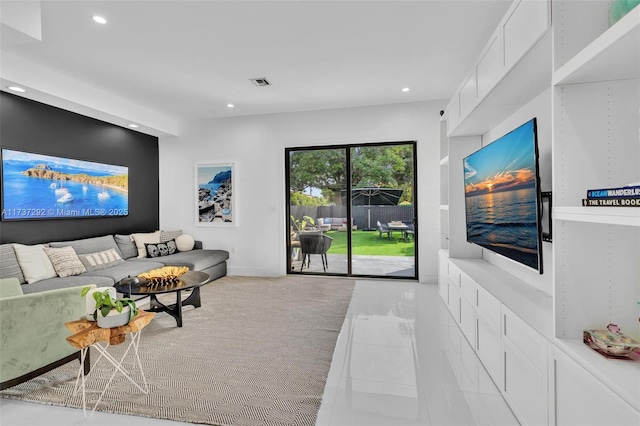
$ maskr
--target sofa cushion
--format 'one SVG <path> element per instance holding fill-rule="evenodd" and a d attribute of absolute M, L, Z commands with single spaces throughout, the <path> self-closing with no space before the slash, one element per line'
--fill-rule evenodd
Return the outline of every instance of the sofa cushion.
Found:
<path fill-rule="evenodd" d="M 177 253 L 178 250 L 176 245 L 176 241 L 172 239 L 168 241 L 155 244 L 145 244 L 145 249 L 147 254 L 146 258 L 154 258 L 161 257 Z"/>
<path fill-rule="evenodd" d="M 132 259 L 127 262 L 152 263 L 160 262 L 166 266 L 187 266 L 191 270 L 201 271 L 205 269 L 225 261 L 229 258 L 229 252 L 222 250 L 193 250 L 186 252 L 180 252 L 159 258 L 150 259 L 148 258 L 140 258 Z"/>
<path fill-rule="evenodd" d="M 52 248 L 54 247 L 43 247 L 44 250 L 52 264 L 58 276 L 62 278 L 75 275 L 79 275 L 87 271 L 72 247 Z"/>
<path fill-rule="evenodd" d="M 120 280 L 129 276 L 134 276 L 152 269 L 163 267 L 164 265 L 153 259 L 146 259 L 151 262 L 145 263 L 138 262 L 139 259 L 135 258 L 127 261 L 122 264 L 99 270 L 85 273 L 83 276 L 92 277 L 108 277 L 115 283 L 119 282 Z"/>
<path fill-rule="evenodd" d="M 115 249 L 106 250 L 88 254 L 80 255 L 78 256 L 85 268 L 87 272 L 108 268 L 125 262 Z"/>
<path fill-rule="evenodd" d="M 40 244 L 30 246 L 18 244 L 13 244 L 17 259 L 24 276 L 27 283 L 31 284 L 44 279 L 56 277 L 57 275 L 55 270 L 44 250 L 43 251 L 44 245 Z"/>
<path fill-rule="evenodd" d="M 13 244 L 2 244 L 0 247 L 0 278 L 17 278 L 21 285 L 22 284 L 26 283 L 25 279 L 16 257 L 14 247 L 13 249 Z"/>
<path fill-rule="evenodd" d="M 145 244 L 153 244 L 160 243 L 160 235 L 161 231 L 160 230 L 150 233 L 139 233 L 131 234 L 137 248 L 138 253 L 137 258 L 146 258 L 146 251 Z"/>
<path fill-rule="evenodd" d="M 36 282 L 32 284 L 22 286 L 24 294 L 28 294 L 46 291 L 48 290 L 59 289 L 78 286 L 82 286 L 94 284 L 97 286 L 114 286 L 114 281 L 109 277 L 87 276 L 87 274 L 83 274 L 81 275 L 73 276 L 62 278 L 57 277 Z M 81 298 L 79 292 L 77 297 Z"/>
<path fill-rule="evenodd" d="M 135 243 L 131 237 L 131 235 L 123 235 L 115 234 L 114 238 L 120 250 L 123 259 L 127 259 L 137 257 L 138 251 Z"/>
<path fill-rule="evenodd" d="M 122 255 L 119 251 L 119 249 L 112 235 L 107 235 L 105 236 L 88 238 L 84 239 L 70 241 L 54 242 L 49 243 L 50 247 L 60 248 L 62 247 L 71 246 L 78 255 L 83 254 L 87 254 L 110 249 L 115 249 Z"/>

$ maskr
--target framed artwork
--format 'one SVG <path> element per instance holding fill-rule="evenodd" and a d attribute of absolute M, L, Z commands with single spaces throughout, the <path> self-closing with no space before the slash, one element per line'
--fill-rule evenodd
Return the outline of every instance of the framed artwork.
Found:
<path fill-rule="evenodd" d="M 104 217 L 128 216 L 128 167 L 79 160 L 6 149 L 2 149 L 2 221 L 43 219 Z"/>
<path fill-rule="evenodd" d="M 195 177 L 196 175 L 196 226 L 237 226 L 237 215 L 235 209 L 235 200 L 233 184 L 235 178 L 234 163 L 223 163 L 221 164 L 196 164 Z"/>

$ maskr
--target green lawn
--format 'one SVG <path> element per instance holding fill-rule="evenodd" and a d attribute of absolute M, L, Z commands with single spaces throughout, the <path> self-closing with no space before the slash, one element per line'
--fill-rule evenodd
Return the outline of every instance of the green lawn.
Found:
<path fill-rule="evenodd" d="M 384 233 L 381 239 L 378 231 L 365 231 L 357 230 L 352 233 L 352 239 L 353 255 L 368 255 L 391 256 L 414 256 L 414 242 L 410 238 L 408 242 L 404 242 L 403 233 L 399 231 L 393 233 L 393 238 L 389 239 Z M 347 254 L 347 232 L 329 231 L 325 234 L 333 238 L 332 245 L 327 254 Z"/>

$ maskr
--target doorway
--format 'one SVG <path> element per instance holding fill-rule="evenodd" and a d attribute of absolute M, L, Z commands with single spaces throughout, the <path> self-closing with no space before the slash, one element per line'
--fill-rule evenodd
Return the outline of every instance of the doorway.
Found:
<path fill-rule="evenodd" d="M 285 149 L 286 184 L 287 268 L 289 274 L 304 274 L 417 279 L 418 228 L 417 223 L 416 156 L 416 142 L 389 142 L 380 143 L 289 148 Z"/>

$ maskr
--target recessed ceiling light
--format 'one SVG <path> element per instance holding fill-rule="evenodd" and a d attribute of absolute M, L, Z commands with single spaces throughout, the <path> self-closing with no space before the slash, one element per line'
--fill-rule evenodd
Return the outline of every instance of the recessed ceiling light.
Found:
<path fill-rule="evenodd" d="M 106 24 L 107 22 L 107 20 L 103 17 L 96 15 L 94 17 L 93 15 L 93 20 L 97 23 L 102 24 Z"/>
<path fill-rule="evenodd" d="M 411 90 L 407 87 L 406 87 L 402 89 L 403 92 L 407 92 Z"/>
<path fill-rule="evenodd" d="M 26 92 L 26 90 L 20 87 L 16 86 L 8 86 L 7 88 L 15 92 L 24 93 Z"/>
<path fill-rule="evenodd" d="M 128 127 L 133 128 L 138 128 L 139 126 L 135 124 L 129 124 Z"/>
<path fill-rule="evenodd" d="M 234 104 L 229 104 L 231 103 L 227 104 L 227 107 L 230 108 L 234 108 Z"/>

